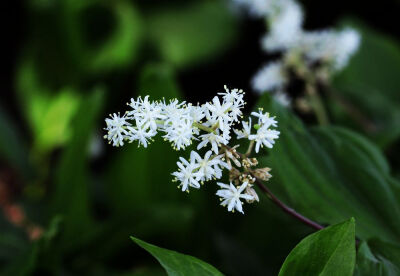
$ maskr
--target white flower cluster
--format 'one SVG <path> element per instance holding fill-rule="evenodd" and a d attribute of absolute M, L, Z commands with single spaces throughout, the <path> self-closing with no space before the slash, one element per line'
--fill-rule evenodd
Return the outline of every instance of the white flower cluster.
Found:
<path fill-rule="evenodd" d="M 344 68 L 347 64 L 351 56 L 356 52 L 359 47 L 361 39 L 359 33 L 351 28 L 347 28 L 340 31 L 331 30 L 311 31 L 306 31 L 302 29 L 303 21 L 303 12 L 299 4 L 294 0 L 232 0 L 236 3 L 247 8 L 251 14 L 257 17 L 265 17 L 268 23 L 269 32 L 262 39 L 262 48 L 268 52 L 283 52 L 283 61 L 275 61 L 265 65 L 257 72 L 252 81 L 252 85 L 254 90 L 260 93 L 269 92 L 274 92 L 279 101 L 285 104 L 290 104 L 285 96 L 284 88 L 288 82 L 288 69 L 292 64 L 287 64 L 287 60 L 293 60 L 294 55 L 297 61 L 301 62 L 303 66 L 311 67 L 316 64 L 328 70 L 331 74 Z"/>
<path fill-rule="evenodd" d="M 236 152 L 235 147 L 229 147 L 233 125 L 240 122 L 242 117 L 242 110 L 245 104 L 243 91 L 238 89 L 228 89 L 225 85 L 225 91 L 220 93 L 209 102 L 202 105 L 194 105 L 179 101 L 175 99 L 168 102 L 162 101 L 149 101 L 149 97 L 131 99 L 128 105 L 131 109 L 122 116 L 115 113 L 105 120 L 107 133 L 104 137 L 114 146 L 123 146 L 125 142 L 138 141 L 139 146 L 147 147 L 157 133 L 161 132 L 165 140 L 170 142 L 175 150 L 180 150 L 192 144 L 192 140 L 198 141 L 197 150 L 206 148 L 205 154 L 201 155 L 195 151 L 191 151 L 189 161 L 180 156 L 178 163 L 178 171 L 172 173 L 174 180 L 179 183 L 178 187 L 183 191 L 189 192 L 190 187 L 198 189 L 206 181 L 222 178 L 224 169 L 232 170 L 231 159 L 236 166 L 240 167 L 241 163 L 236 159 L 241 157 Z M 255 144 L 255 150 L 258 154 L 260 147 L 265 146 L 272 149 L 275 139 L 279 139 L 279 132 L 271 127 L 277 127 L 277 121 L 267 113 L 260 111 L 251 113 L 258 119 L 258 123 L 253 128 L 257 131 L 252 134 L 251 119 L 247 122 L 242 121 L 243 130 L 234 130 L 238 139 L 247 138 L 251 144 Z M 221 197 L 223 206 L 227 206 L 229 211 L 236 210 L 243 213 L 241 199 L 245 199 L 249 202 L 259 200 L 250 182 L 244 180 L 238 183 L 228 185 L 217 183 L 222 189 L 218 190 L 217 195 Z"/>

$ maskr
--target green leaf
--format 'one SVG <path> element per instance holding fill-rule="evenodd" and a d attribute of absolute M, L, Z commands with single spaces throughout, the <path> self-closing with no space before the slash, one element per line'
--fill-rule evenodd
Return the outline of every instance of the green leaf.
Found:
<path fill-rule="evenodd" d="M 259 105 L 276 117 L 281 135 L 273 149 L 268 151 L 269 156 L 259 159 L 261 164 L 272 168 L 273 177 L 270 181 L 269 185 L 272 191 L 279 195 L 286 203 L 308 217 L 320 223 L 331 225 L 342 221 L 348 217 L 354 217 L 357 221 L 357 236 L 363 239 L 367 239 L 379 236 L 386 242 L 400 242 L 400 218 L 399 191 L 398 186 L 389 173 L 387 164 L 379 150 L 371 143 L 361 136 L 353 132 L 336 127 L 315 128 L 310 132 L 292 113 L 276 103 L 268 101 L 268 95 L 261 99 Z"/>
<path fill-rule="evenodd" d="M 370 275 L 379 276 L 400 275 L 400 247 L 395 245 L 382 242 L 378 240 L 373 240 L 366 242 L 362 242 L 358 249 L 357 256 L 357 263 L 354 276 L 358 276 Z"/>
<path fill-rule="evenodd" d="M 164 268 L 168 275 L 175 276 L 182 275 L 180 276 L 203 275 L 224 275 L 212 266 L 194 257 L 158 247 L 131 236 L 132 241 L 133 241 L 141 247 L 147 251 L 157 259 Z"/>
<path fill-rule="evenodd" d="M 360 49 L 351 60 L 350 64 L 339 74 L 335 78 L 333 84 L 338 93 L 342 94 L 344 98 L 361 111 L 364 117 L 371 122 L 374 127 L 367 132 L 378 142 L 380 146 L 386 146 L 395 140 L 400 134 L 400 129 L 396 126 L 400 125 L 400 95 L 397 90 L 400 86 L 400 80 L 397 75 L 400 70 L 400 45 L 393 39 L 372 29 L 359 21 L 353 19 L 351 20 L 343 20 L 342 25 L 351 26 L 358 30 L 362 36 L 362 43 Z M 348 124 L 349 117 L 340 112 L 337 114 L 339 121 Z"/>
<path fill-rule="evenodd" d="M 335 275 L 340 276 L 353 275 L 356 255 L 355 244 L 355 223 L 353 218 L 345 222 L 328 227 L 310 235 L 303 239 L 290 253 L 286 259 L 280 271 L 279 275 L 285 276 L 288 275 L 327 275 L 331 276 Z"/>
<path fill-rule="evenodd" d="M 88 95 L 81 104 L 74 120 L 73 137 L 63 152 L 56 171 L 54 187 L 54 192 L 52 200 L 52 212 L 55 214 L 62 214 L 65 221 L 64 240 L 69 246 L 79 242 L 80 239 L 90 234 L 90 230 L 94 230 L 92 223 L 90 202 L 89 189 L 90 182 L 89 178 L 88 165 L 89 142 L 100 118 L 101 111 L 104 99 L 104 90 L 95 88 L 94 92 Z"/>
<path fill-rule="evenodd" d="M 234 18 L 227 6 L 223 1 L 202 1 L 173 9 L 167 9 L 153 12 L 149 18 L 147 23 L 149 27 L 150 37 L 158 48 L 162 57 L 167 61 L 179 67 L 185 67 L 192 66 L 197 63 L 203 62 L 208 59 L 224 52 L 231 45 L 236 36 L 236 27 Z"/>

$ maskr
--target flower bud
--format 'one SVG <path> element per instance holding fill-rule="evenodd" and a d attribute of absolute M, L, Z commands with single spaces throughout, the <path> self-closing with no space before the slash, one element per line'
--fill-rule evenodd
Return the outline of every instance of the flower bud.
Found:
<path fill-rule="evenodd" d="M 260 168 L 253 170 L 253 174 L 255 177 L 264 181 L 268 181 L 272 176 L 269 172 L 271 169 L 267 167 L 263 168 Z"/>
<path fill-rule="evenodd" d="M 249 200 L 245 200 L 249 203 L 253 203 L 255 201 L 259 202 L 259 198 L 255 190 L 251 186 L 253 185 L 248 185 L 245 190 L 247 194 L 253 196 L 253 199 Z"/>

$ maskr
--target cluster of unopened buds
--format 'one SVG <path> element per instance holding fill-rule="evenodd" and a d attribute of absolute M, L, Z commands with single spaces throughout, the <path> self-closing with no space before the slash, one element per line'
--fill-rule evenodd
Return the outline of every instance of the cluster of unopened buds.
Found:
<path fill-rule="evenodd" d="M 128 105 L 131 109 L 122 116 L 115 113 L 105 120 L 107 133 L 104 137 L 114 146 L 122 146 L 127 142 L 138 141 L 139 146 L 147 147 L 157 133 L 161 132 L 164 139 L 172 144 L 173 148 L 179 151 L 191 145 L 193 141 L 197 141 L 197 151 L 204 151 L 204 154 L 192 150 L 188 160 L 183 157 L 179 158 L 177 171 L 172 173 L 174 180 L 182 191 L 189 192 L 190 188 L 199 189 L 204 182 L 222 178 L 224 169 L 229 171 L 230 184 L 216 182 L 220 189 L 215 194 L 221 198 L 221 205 L 226 206 L 230 212 L 236 210 L 243 214 L 242 199 L 250 203 L 258 200 L 257 194 L 253 188 L 253 184 L 257 177 L 261 180 L 267 180 L 271 177 L 269 168 L 253 168 L 259 164 L 256 158 L 250 158 L 253 148 L 257 154 L 262 147 L 272 148 L 280 132 L 272 128 L 278 126 L 275 117 L 270 117 L 269 113 L 262 110 L 250 113 L 257 122 L 253 127 L 251 118 L 243 122 L 244 92 L 238 89 L 228 89 L 225 85 L 225 91 L 220 93 L 209 102 L 201 105 L 194 105 L 184 102 L 180 102 L 176 99 L 168 101 L 150 101 L 148 96 L 131 100 Z M 248 150 L 244 154 L 237 152 L 237 146 L 229 146 L 233 132 L 237 139 L 245 139 L 249 141 Z M 235 124 L 241 126 L 240 129 L 233 128 Z"/>

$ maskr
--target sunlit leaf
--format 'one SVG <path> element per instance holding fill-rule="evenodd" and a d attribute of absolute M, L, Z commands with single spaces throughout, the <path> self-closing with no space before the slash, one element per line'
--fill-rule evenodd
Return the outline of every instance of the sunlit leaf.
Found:
<path fill-rule="evenodd" d="M 331 276 L 335 275 L 340 276 L 349 276 L 353 275 L 356 256 L 355 243 L 355 227 L 354 218 L 345 222 L 328 227 L 306 237 L 293 249 L 286 259 L 280 271 L 279 275 L 285 276 L 296 275 L 312 275 Z"/>
<path fill-rule="evenodd" d="M 34 150 L 40 153 L 45 153 L 57 146 L 63 145 L 70 138 L 71 132 L 71 120 L 75 113 L 80 102 L 80 95 L 74 89 L 68 88 L 61 89 L 60 91 L 51 91 L 41 83 L 31 60 L 27 59 L 21 64 L 17 79 L 17 85 L 22 109 L 33 133 L 34 146 Z"/>

